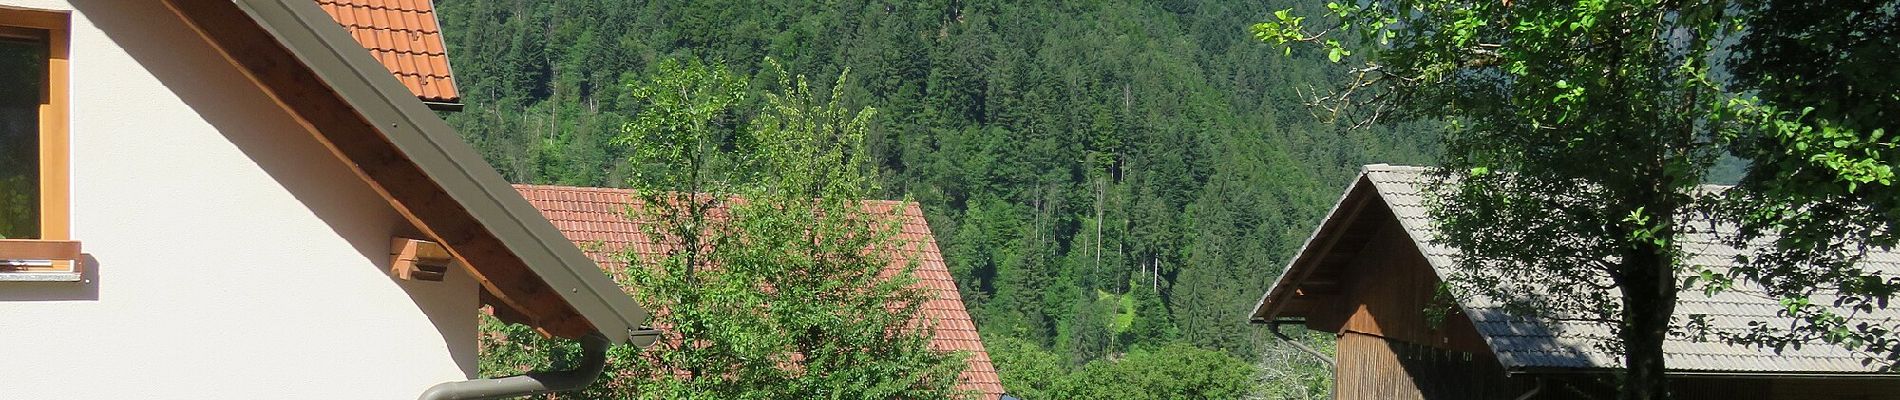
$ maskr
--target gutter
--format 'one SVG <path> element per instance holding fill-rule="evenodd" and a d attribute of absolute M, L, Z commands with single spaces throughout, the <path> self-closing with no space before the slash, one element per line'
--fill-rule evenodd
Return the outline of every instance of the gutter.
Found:
<path fill-rule="evenodd" d="M 609 340 L 597 332 L 579 339 L 583 348 L 582 358 L 578 366 L 571 370 L 543 372 L 530 372 L 525 374 L 505 377 L 440 383 L 431 387 L 421 394 L 418 400 L 457 400 L 498 399 L 580 389 L 592 384 L 604 371 Z"/>

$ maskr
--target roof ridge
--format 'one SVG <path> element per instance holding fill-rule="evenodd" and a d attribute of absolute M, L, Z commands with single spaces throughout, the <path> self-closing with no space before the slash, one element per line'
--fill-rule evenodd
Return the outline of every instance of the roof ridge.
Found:
<path fill-rule="evenodd" d="M 630 193 L 635 189 L 623 188 L 584 186 L 561 185 L 555 184 L 539 184 L 515 183 L 511 185 L 519 189 L 548 190 L 573 190 L 599 192 L 607 192 Z"/>
<path fill-rule="evenodd" d="M 1367 164 L 1362 166 L 1362 170 L 1368 172 L 1378 171 L 1381 172 L 1420 172 L 1429 170 L 1431 168 L 1426 166 L 1402 165 L 1398 165 L 1383 163 L 1376 163 L 1372 164 Z"/>

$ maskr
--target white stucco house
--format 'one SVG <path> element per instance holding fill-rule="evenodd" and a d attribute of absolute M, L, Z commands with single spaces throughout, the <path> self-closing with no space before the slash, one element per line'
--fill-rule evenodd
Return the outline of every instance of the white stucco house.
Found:
<path fill-rule="evenodd" d="M 609 343 L 651 342 L 645 313 L 433 113 L 455 98 L 428 0 L 0 0 L 0 339 L 0 399 L 365 399 L 466 398 L 557 389 L 585 383 L 599 374 L 598 363 L 584 362 L 576 370 L 463 382 L 475 378 L 478 309 L 487 304 L 502 318 L 582 342 L 597 354 Z"/>

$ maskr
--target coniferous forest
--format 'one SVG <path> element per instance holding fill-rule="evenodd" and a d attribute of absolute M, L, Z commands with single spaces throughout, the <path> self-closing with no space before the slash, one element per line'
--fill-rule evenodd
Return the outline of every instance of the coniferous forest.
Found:
<path fill-rule="evenodd" d="M 1252 37 L 1246 27 L 1280 9 L 1317 7 L 1289 1 L 1133 0 L 1022 2 L 978 0 L 745 0 L 440 0 L 438 11 L 467 108 L 445 118 L 513 182 L 622 187 L 632 177 L 626 149 L 611 141 L 641 109 L 628 89 L 650 77 L 666 59 L 691 59 L 722 65 L 752 80 L 767 80 L 767 58 L 826 87 L 848 69 L 851 79 L 841 88 L 846 106 L 877 109 L 867 139 L 885 197 L 921 203 L 967 304 L 1010 390 L 1035 400 L 1041 392 L 1090 397 L 1061 387 L 1111 381 L 1128 370 L 1164 373 L 1170 369 L 1115 366 L 1105 361 L 1303 366 L 1310 376 L 1285 376 L 1289 368 L 1264 368 L 1241 378 L 1270 383 L 1285 397 L 1324 394 L 1317 367 L 1245 320 L 1248 312 L 1362 163 L 1428 163 L 1436 153 L 1433 127 L 1404 125 L 1351 129 L 1315 113 L 1302 101 L 1346 73 L 1319 51 L 1287 57 Z M 751 116 L 735 115 L 724 123 L 738 125 Z"/>

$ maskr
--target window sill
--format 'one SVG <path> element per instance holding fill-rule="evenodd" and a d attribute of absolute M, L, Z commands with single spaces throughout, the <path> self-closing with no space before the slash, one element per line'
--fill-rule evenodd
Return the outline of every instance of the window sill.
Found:
<path fill-rule="evenodd" d="M 81 245 L 78 241 L 55 240 L 38 240 L 0 239 L 0 282 L 80 282 L 85 279 L 76 267 L 81 256 Z"/>
<path fill-rule="evenodd" d="M 82 281 L 82 275 L 78 272 L 0 272 L 0 282 L 78 282 Z"/>

